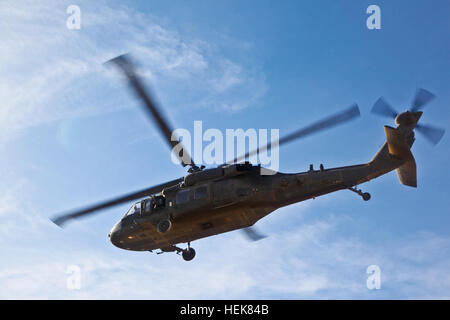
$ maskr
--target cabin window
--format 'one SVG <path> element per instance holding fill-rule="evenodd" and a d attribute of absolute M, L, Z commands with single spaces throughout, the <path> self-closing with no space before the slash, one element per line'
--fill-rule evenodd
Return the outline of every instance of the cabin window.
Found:
<path fill-rule="evenodd" d="M 145 213 L 149 214 L 151 211 L 152 207 L 152 203 L 151 199 L 146 199 L 145 202 L 144 209 Z"/>
<path fill-rule="evenodd" d="M 165 200 L 164 196 L 156 196 L 155 199 L 155 208 L 160 208 L 165 207 Z"/>
<path fill-rule="evenodd" d="M 179 204 L 185 203 L 189 201 L 190 189 L 185 189 L 187 190 L 182 190 L 177 193 L 176 199 L 176 203 Z"/>
<path fill-rule="evenodd" d="M 194 192 L 194 200 L 203 199 L 207 197 L 207 186 L 202 186 L 197 188 L 196 188 Z"/>

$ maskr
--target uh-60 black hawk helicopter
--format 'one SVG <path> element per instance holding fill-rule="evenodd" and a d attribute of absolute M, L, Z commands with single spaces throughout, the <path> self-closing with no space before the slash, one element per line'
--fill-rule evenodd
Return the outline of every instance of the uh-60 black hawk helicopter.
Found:
<path fill-rule="evenodd" d="M 370 194 L 361 192 L 356 186 L 387 173 L 395 169 L 402 184 L 416 188 L 416 164 L 410 149 L 414 141 L 414 128 L 424 134 L 433 144 L 437 144 L 444 134 L 444 130 L 429 126 L 417 124 L 422 114 L 421 108 L 434 98 L 433 94 L 423 89 L 418 89 L 410 110 L 398 114 L 382 97 L 373 105 L 372 113 L 395 118 L 396 128 L 384 126 L 386 141 L 369 163 L 326 169 L 321 165 L 319 170 L 314 170 L 311 164 L 309 171 L 294 174 L 276 173 L 271 175 L 261 174 L 264 168 L 245 162 L 248 156 L 255 154 L 258 150 L 246 154 L 218 167 L 206 169 L 194 163 L 186 150 L 182 149 L 178 155 L 182 166 L 189 166 L 188 174 L 184 177 L 142 190 L 131 193 L 72 212 L 57 216 L 52 221 L 61 226 L 69 220 L 85 216 L 116 205 L 139 199 L 119 222 L 115 224 L 109 234 L 110 241 L 119 248 L 138 251 L 153 251 L 181 253 L 185 261 L 193 260 L 196 251 L 189 245 L 191 241 L 238 229 L 244 230 L 250 239 L 257 240 L 263 237 L 250 227 L 260 219 L 279 208 L 298 202 L 343 189 L 348 189 L 358 194 L 366 201 L 370 199 Z M 164 138 L 172 148 L 180 142 L 171 140 L 172 129 L 164 118 L 134 69 L 132 61 L 128 55 L 122 55 L 109 61 L 124 73 L 132 89 L 143 102 L 145 108 L 156 123 Z M 355 105 L 346 110 L 301 129 L 280 139 L 279 146 L 355 118 L 360 115 L 358 106 Z M 187 243 L 187 248 L 183 249 L 176 245 L 180 243 Z M 264 145 L 259 151 L 269 147 Z"/>

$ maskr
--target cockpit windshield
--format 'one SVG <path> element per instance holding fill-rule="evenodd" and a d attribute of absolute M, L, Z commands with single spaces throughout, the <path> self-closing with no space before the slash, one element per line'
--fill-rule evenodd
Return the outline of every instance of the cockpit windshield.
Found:
<path fill-rule="evenodd" d="M 138 202 L 134 204 L 129 210 L 126 215 L 127 216 L 129 216 L 133 214 L 140 214 L 141 208 L 141 202 Z"/>

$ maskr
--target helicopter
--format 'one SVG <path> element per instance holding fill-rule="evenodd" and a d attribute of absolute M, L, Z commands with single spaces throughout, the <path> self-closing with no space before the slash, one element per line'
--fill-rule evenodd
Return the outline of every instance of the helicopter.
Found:
<path fill-rule="evenodd" d="M 177 155 L 183 167 L 188 167 L 188 175 L 167 182 L 56 216 L 51 220 L 60 227 L 71 220 L 80 218 L 123 203 L 139 200 L 133 204 L 121 220 L 114 225 L 108 236 L 112 244 L 121 249 L 137 251 L 146 251 L 161 250 L 156 253 L 173 252 L 180 254 L 184 260 L 191 261 L 197 253 L 190 245 L 192 241 L 239 229 L 243 230 L 250 240 L 259 240 L 265 237 L 251 227 L 262 218 L 282 207 L 340 190 L 347 189 L 361 196 L 367 202 L 372 196 L 356 187 L 395 169 L 401 184 L 417 188 L 416 165 L 415 160 L 410 150 L 415 140 L 414 128 L 418 130 L 433 144 L 437 144 L 444 134 L 444 130 L 433 126 L 418 124 L 422 114 L 421 109 L 435 97 L 432 93 L 424 89 L 418 89 L 409 110 L 399 113 L 383 98 L 378 99 L 371 110 L 374 114 L 395 118 L 396 127 L 384 126 L 386 141 L 368 163 L 325 169 L 322 164 L 316 170 L 311 164 L 307 172 L 291 173 L 273 172 L 269 174 L 263 173 L 268 169 L 249 163 L 246 158 L 270 146 L 267 145 L 213 168 L 206 168 L 202 165 L 195 164 L 187 151 L 183 147 Z M 181 142 L 172 140 L 172 128 L 162 114 L 159 107 L 135 70 L 135 65 L 128 53 L 109 60 L 106 64 L 112 64 L 124 74 L 131 89 L 143 103 L 144 108 L 155 123 L 165 141 L 173 148 Z M 279 146 L 349 121 L 361 115 L 359 109 L 355 103 L 350 108 L 309 125 L 279 139 Z M 180 248 L 179 243 L 187 243 L 186 248 Z"/>

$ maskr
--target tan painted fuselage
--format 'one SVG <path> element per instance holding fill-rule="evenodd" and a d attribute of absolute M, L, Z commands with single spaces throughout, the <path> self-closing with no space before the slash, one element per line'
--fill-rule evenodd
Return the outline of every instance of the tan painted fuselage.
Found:
<path fill-rule="evenodd" d="M 141 251 L 148 251 L 160 248 L 164 251 L 174 251 L 173 246 L 179 243 L 187 243 L 202 238 L 250 226 L 268 214 L 282 207 L 332 192 L 353 187 L 403 166 L 408 159 L 393 154 L 389 139 L 370 162 L 365 164 L 327 169 L 314 170 L 293 174 L 278 173 L 271 175 L 261 175 L 261 167 L 247 164 L 237 164 L 206 170 L 186 176 L 183 183 L 164 189 L 159 196 L 163 196 L 165 205 L 145 213 L 145 199 L 140 203 L 142 211 L 125 217 L 112 228 L 109 239 L 116 246 L 123 249 Z M 157 231 L 157 223 L 164 219 L 169 219 L 172 223 L 171 229 L 163 233 Z M 411 141 L 408 145 L 408 151 L 413 142 L 412 131 L 403 131 L 402 136 L 408 133 Z M 177 194 L 181 192 L 186 193 L 181 204 Z M 197 197 L 197 189 L 201 189 L 202 197 Z M 401 130 L 387 127 L 386 133 L 388 137 L 388 130 Z"/>

